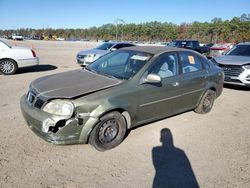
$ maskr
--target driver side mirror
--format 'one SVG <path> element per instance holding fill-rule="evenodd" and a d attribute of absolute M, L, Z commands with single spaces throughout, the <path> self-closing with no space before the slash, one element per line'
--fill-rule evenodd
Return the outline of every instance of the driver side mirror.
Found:
<path fill-rule="evenodd" d="M 159 75 L 155 74 L 151 74 L 147 75 L 146 79 L 143 81 L 146 83 L 160 83 L 161 81 L 161 77 Z"/>

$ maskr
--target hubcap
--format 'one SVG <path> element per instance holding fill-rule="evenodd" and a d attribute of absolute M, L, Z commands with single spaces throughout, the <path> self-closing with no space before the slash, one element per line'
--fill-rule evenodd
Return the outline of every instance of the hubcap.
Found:
<path fill-rule="evenodd" d="M 99 130 L 99 141 L 102 143 L 106 143 L 110 142 L 115 139 L 118 133 L 119 128 L 118 127 L 118 122 L 114 119 L 110 119 L 112 120 L 108 120 L 103 123 Z"/>
<path fill-rule="evenodd" d="M 203 105 L 204 109 L 207 109 L 211 108 L 212 104 L 212 95 L 210 94 L 205 97 Z"/>
<path fill-rule="evenodd" d="M 0 66 L 0 70 L 4 73 L 10 73 L 14 71 L 14 64 L 10 61 L 4 61 L 2 62 L 1 62 Z"/>

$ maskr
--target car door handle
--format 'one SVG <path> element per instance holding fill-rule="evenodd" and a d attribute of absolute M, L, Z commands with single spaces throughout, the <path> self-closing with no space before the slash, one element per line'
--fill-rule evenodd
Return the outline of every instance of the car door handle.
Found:
<path fill-rule="evenodd" d="M 175 82 L 172 84 L 174 87 L 179 86 L 179 82 Z"/>

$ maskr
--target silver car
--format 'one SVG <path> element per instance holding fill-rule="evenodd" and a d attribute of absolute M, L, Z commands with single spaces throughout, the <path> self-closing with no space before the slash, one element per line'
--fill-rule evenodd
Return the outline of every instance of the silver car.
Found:
<path fill-rule="evenodd" d="M 85 50 L 78 52 L 76 59 L 77 59 L 77 63 L 82 65 L 85 66 L 91 63 L 102 56 L 110 52 L 121 48 L 135 46 L 134 44 L 122 42 L 106 42 L 93 49 Z"/>
<path fill-rule="evenodd" d="M 245 43 L 240 43 L 233 47 L 229 52 L 224 55 L 216 57 L 212 60 L 216 63 L 223 69 L 225 74 L 225 78 L 224 83 L 238 85 L 250 87 L 250 42 L 243 42 Z"/>

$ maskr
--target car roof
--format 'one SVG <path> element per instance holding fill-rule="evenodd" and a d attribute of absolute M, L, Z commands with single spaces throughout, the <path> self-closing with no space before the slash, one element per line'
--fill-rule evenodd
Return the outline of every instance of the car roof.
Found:
<path fill-rule="evenodd" d="M 160 46 L 134 46 L 132 47 L 128 47 L 120 49 L 123 50 L 130 50 L 134 51 L 143 52 L 155 55 L 167 52 L 176 51 L 184 51 L 196 53 L 192 50 L 188 50 L 188 49 L 172 47 Z"/>
<path fill-rule="evenodd" d="M 242 42 L 238 44 L 236 45 L 250 45 L 250 42 Z"/>
<path fill-rule="evenodd" d="M 108 43 L 113 45 L 120 44 L 131 44 L 133 43 L 125 42 L 119 42 L 115 41 L 111 41 L 109 42 L 105 42 L 103 43 Z"/>
<path fill-rule="evenodd" d="M 199 40 L 189 39 L 177 39 L 172 41 L 175 41 L 173 42 L 177 41 L 181 41 L 185 42 L 190 41 L 197 41 Z"/>

